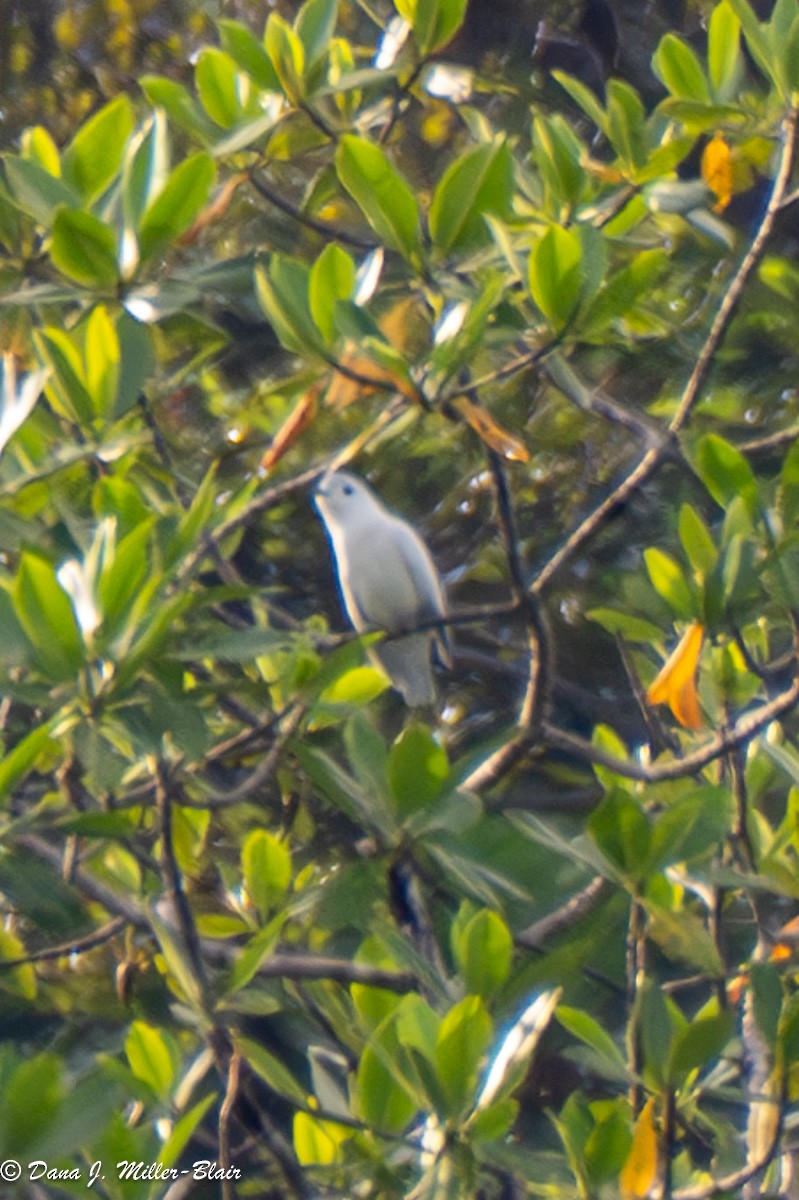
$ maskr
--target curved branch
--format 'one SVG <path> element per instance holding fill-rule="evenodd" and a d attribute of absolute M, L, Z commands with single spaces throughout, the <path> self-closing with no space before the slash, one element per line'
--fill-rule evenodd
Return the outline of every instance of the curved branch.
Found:
<path fill-rule="evenodd" d="M 37 962 L 54 961 L 66 956 L 82 954 L 111 940 L 126 927 L 127 921 L 122 917 L 116 917 L 97 930 L 83 938 L 73 939 L 55 946 L 44 948 L 19 957 L 0 960 L 0 971 L 7 970 Z"/>
<path fill-rule="evenodd" d="M 542 727 L 543 736 L 550 746 L 568 752 L 589 762 L 604 766 L 623 777 L 639 782 L 650 783 L 683 778 L 695 773 L 733 749 L 742 746 L 769 723 L 794 707 L 799 701 L 799 676 L 790 687 L 771 700 L 742 716 L 733 724 L 688 755 L 649 767 L 609 754 L 581 738 L 545 722 Z"/>
<path fill-rule="evenodd" d="M 313 218 L 275 192 L 252 168 L 247 173 L 250 182 L 262 197 L 285 214 L 311 230 L 322 235 L 329 241 L 333 240 L 348 244 L 355 248 L 368 251 L 374 249 L 378 243 L 354 235 Z"/>

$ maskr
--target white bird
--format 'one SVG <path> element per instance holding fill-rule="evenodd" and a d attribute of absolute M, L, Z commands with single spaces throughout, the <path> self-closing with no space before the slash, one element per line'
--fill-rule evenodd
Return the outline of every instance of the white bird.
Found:
<path fill-rule="evenodd" d="M 363 480 L 347 471 L 328 472 L 316 487 L 315 502 L 331 543 L 340 588 L 348 617 L 356 630 L 378 629 L 397 634 L 447 614 L 442 583 L 425 543 L 409 523 L 386 507 Z M 383 641 L 369 651 L 411 708 L 435 703 L 435 687 L 431 664 L 431 650 L 434 644 L 441 660 L 449 665 L 449 645 L 444 628 L 411 633 L 405 637 Z"/>

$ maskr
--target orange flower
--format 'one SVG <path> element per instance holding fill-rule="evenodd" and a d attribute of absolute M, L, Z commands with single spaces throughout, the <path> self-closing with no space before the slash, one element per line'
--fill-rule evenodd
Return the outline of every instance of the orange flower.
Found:
<path fill-rule="evenodd" d="M 696 685 L 697 672 L 704 634 L 704 627 L 695 621 L 689 627 L 646 693 L 647 703 L 654 704 L 667 703 L 676 719 L 686 728 L 696 731 L 703 726 Z"/>

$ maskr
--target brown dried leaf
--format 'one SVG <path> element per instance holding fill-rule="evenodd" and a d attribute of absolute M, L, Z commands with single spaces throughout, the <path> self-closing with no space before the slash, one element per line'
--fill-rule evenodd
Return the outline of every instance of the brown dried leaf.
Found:
<path fill-rule="evenodd" d="M 465 395 L 454 398 L 450 405 L 462 418 L 482 441 L 498 454 L 509 461 L 528 462 L 530 457 L 529 452 L 523 442 L 498 424 L 485 408 Z"/>
<path fill-rule="evenodd" d="M 265 473 L 271 470 L 315 419 L 318 409 L 319 395 L 322 389 L 322 384 L 316 383 L 304 394 L 280 427 L 273 440 L 261 459 L 260 468 Z"/>

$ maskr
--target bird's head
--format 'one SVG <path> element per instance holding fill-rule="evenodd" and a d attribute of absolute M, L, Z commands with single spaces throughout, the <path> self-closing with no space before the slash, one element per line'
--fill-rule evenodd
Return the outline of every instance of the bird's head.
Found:
<path fill-rule="evenodd" d="M 324 519 L 331 518 L 338 521 L 345 521 L 349 518 L 356 519 L 375 506 L 376 498 L 366 483 L 356 475 L 346 471 L 328 471 L 321 477 L 314 490 L 314 503 Z"/>

